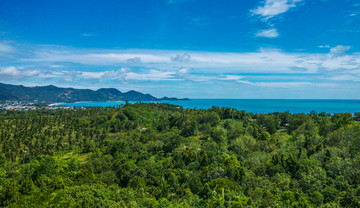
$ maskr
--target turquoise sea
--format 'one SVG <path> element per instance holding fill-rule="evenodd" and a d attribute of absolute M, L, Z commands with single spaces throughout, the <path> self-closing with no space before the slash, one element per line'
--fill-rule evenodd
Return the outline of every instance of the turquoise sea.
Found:
<path fill-rule="evenodd" d="M 190 99 L 192 100 L 176 101 L 160 101 L 156 103 L 167 103 L 181 106 L 184 108 L 188 108 L 207 109 L 213 106 L 234 108 L 238 110 L 245 110 L 246 112 L 261 113 L 283 112 L 288 111 L 291 113 L 309 113 L 313 110 L 319 113 L 322 112 L 331 113 L 352 112 L 350 113 L 360 112 L 360 100 L 318 100 L 296 99 Z M 104 107 L 124 105 L 126 102 L 80 102 L 76 103 L 57 104 L 64 106 L 89 107 L 89 106 Z M 135 103 L 134 101 L 129 103 Z"/>

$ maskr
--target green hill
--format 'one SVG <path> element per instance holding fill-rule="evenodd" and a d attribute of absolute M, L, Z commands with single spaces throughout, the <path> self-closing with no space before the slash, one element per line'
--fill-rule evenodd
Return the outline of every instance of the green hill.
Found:
<path fill-rule="evenodd" d="M 52 85 L 46 86 L 27 87 L 20 85 L 13 85 L 0 83 L 0 102 L 11 101 L 29 101 L 31 102 L 35 101 L 56 102 L 67 102 L 90 101 L 115 101 L 119 100 L 138 101 L 153 101 L 164 100 L 163 98 L 159 99 L 149 94 L 145 94 L 132 90 L 128 92 L 123 93 L 118 90 L 114 88 L 102 88 L 96 91 L 88 89 L 61 88 Z"/>

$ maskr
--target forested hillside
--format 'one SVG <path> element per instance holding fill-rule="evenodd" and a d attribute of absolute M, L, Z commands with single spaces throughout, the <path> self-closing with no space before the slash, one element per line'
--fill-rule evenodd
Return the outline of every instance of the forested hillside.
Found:
<path fill-rule="evenodd" d="M 95 91 L 88 89 L 83 89 L 65 88 L 57 87 L 52 85 L 46 86 L 27 87 L 20 85 L 16 85 L 6 84 L 0 83 L 0 103 L 8 101 L 20 101 L 35 102 L 33 101 L 50 103 L 59 102 L 68 102 L 91 101 L 117 101 L 121 100 L 126 101 L 149 101 L 172 100 L 188 100 L 186 99 L 181 99 L 164 97 L 162 98 L 157 98 L 149 94 L 144 94 L 133 90 L 123 93 L 118 90 L 114 88 L 102 88 Z"/>
<path fill-rule="evenodd" d="M 354 117 L 349 113 L 330 115 L 325 113 L 297 114 L 284 113 L 262 114 L 254 114 L 227 108 L 214 107 L 208 110 L 183 109 L 167 104 L 129 104 L 118 108 L 95 108 L 71 110 L 44 110 L 24 112 L 0 111 L 0 207 L 211 207 L 360 207 L 360 132 L 359 113 Z"/>

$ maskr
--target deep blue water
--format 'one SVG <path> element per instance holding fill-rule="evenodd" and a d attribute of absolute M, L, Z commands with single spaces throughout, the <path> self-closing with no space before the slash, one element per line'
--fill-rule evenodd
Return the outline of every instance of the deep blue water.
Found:
<path fill-rule="evenodd" d="M 303 100 L 298 99 L 294 100 L 286 99 L 193 99 L 185 101 L 162 101 L 158 103 L 167 103 L 181 106 L 184 108 L 188 108 L 207 109 L 213 106 L 234 108 L 238 110 L 244 110 L 247 112 L 260 113 L 283 112 L 288 111 L 291 113 L 309 113 L 313 110 L 317 111 L 318 113 L 322 112 L 331 113 L 352 112 L 350 113 L 360 112 L 360 100 Z M 75 103 L 60 104 L 66 106 L 72 106 L 83 107 L 96 106 L 105 107 L 123 105 L 125 102 L 81 102 Z"/>

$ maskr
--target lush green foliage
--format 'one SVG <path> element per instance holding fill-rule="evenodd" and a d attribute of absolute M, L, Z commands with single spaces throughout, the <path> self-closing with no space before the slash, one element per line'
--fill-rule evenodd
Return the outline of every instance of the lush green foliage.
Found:
<path fill-rule="evenodd" d="M 93 108 L 89 109 L 19 112 L 0 111 L 0 207 L 7 207 L 360 207 L 360 130 L 359 115 L 343 114 L 329 115 L 325 113 L 297 114 L 284 113 L 264 114 L 254 114 L 227 108 L 214 107 L 208 110 L 179 109 L 174 106 L 165 104 L 128 104 L 123 107 L 115 108 Z"/>
<path fill-rule="evenodd" d="M 49 103 L 58 102 L 67 102 L 90 101 L 105 101 L 118 100 L 141 101 L 146 101 L 169 100 L 178 100 L 175 98 L 168 98 L 166 97 L 159 99 L 149 94 L 145 94 L 132 90 L 128 92 L 123 93 L 118 90 L 114 88 L 103 88 L 96 91 L 85 89 L 63 88 L 58 87 L 50 85 L 51 86 L 31 87 L 26 87 L 17 85 L 13 85 L 0 83 L 0 102 L 5 102 L 6 100 L 15 101 L 30 101 L 32 102 L 36 100 L 40 102 L 41 101 Z"/>

